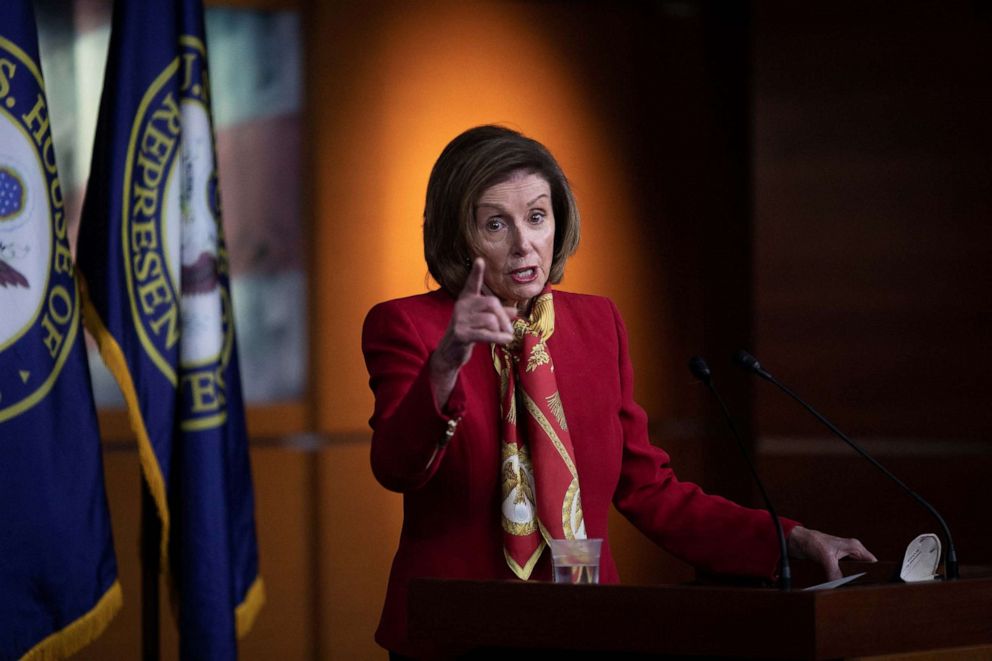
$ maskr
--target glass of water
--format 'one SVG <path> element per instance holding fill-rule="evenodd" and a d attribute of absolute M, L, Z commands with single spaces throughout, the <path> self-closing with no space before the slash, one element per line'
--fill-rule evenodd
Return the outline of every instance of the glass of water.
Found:
<path fill-rule="evenodd" d="M 602 539 L 577 539 L 573 540 L 549 540 L 554 570 L 554 579 L 556 583 L 586 584 L 594 584 L 599 582 L 599 565 Z"/>

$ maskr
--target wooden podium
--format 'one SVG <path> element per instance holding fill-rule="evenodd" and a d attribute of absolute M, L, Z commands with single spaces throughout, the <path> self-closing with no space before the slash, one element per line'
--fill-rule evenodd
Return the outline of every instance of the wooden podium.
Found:
<path fill-rule="evenodd" d="M 546 650 L 584 652 L 589 656 L 605 653 L 639 656 L 696 656 L 795 659 L 825 659 L 992 645 L 992 576 L 912 584 L 892 583 L 859 586 L 855 583 L 835 590 L 781 592 L 773 589 L 695 586 L 562 585 L 544 582 L 488 582 L 424 579 L 411 582 L 409 598 L 410 638 L 430 641 L 455 655 L 471 651 L 483 657 L 498 652 Z"/>

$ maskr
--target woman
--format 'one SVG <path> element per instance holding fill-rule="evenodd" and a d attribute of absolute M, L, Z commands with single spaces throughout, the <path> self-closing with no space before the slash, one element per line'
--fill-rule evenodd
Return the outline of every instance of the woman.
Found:
<path fill-rule="evenodd" d="M 396 655 L 425 656 L 432 650 L 411 643 L 406 637 L 406 588 L 411 577 L 484 579 L 551 578 L 546 538 L 604 538 L 599 580 L 608 584 L 619 580 L 607 537 L 607 515 L 611 503 L 651 539 L 687 562 L 715 573 L 771 577 L 779 556 L 774 530 L 766 511 L 744 508 L 675 478 L 665 452 L 649 444 L 646 413 L 633 401 L 633 376 L 623 321 L 610 299 L 553 290 L 579 240 L 579 216 L 564 174 L 546 147 L 509 129 L 483 125 L 462 133 L 443 150 L 429 177 L 424 221 L 425 254 L 429 270 L 442 289 L 377 305 L 368 313 L 363 332 L 363 349 L 375 398 L 371 459 L 374 476 L 387 488 L 404 494 L 404 522 L 376 641 Z M 811 558 L 823 564 L 831 578 L 839 577 L 838 558 L 875 559 L 858 541 L 835 538 L 783 519 L 791 555 Z"/>

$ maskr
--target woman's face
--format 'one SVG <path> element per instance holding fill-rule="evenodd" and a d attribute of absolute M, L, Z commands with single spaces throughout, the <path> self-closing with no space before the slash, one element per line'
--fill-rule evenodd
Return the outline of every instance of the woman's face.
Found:
<path fill-rule="evenodd" d="M 553 256 L 555 229 L 550 186 L 542 176 L 522 170 L 511 173 L 509 178 L 484 190 L 475 204 L 474 217 L 473 248 L 485 261 L 484 285 L 506 305 L 516 306 L 521 313 L 526 313 L 530 301 L 542 291 L 549 277 Z"/>

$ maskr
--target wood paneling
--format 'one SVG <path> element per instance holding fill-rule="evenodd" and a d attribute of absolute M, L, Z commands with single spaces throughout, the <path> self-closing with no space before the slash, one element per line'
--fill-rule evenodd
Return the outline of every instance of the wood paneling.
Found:
<path fill-rule="evenodd" d="M 246 420 L 249 437 L 259 439 L 269 439 L 304 434 L 311 428 L 308 416 L 307 405 L 301 402 L 288 402 L 282 403 L 254 404 L 246 407 Z M 135 437 L 127 413 L 124 409 L 102 409 L 98 411 L 99 424 L 103 440 L 116 444 L 134 441 Z"/>
<path fill-rule="evenodd" d="M 852 434 L 992 440 L 992 408 L 988 407 L 992 325 L 988 294 L 992 281 L 992 158 L 992 94 L 992 17 L 982 4 L 964 1 L 883 3 L 842 2 L 760 2 L 755 4 L 755 314 L 758 357 L 785 381 L 794 385 Z M 807 416 L 766 387 L 756 393 L 763 434 L 808 434 L 817 429 Z"/>
<path fill-rule="evenodd" d="M 314 457 L 310 454 L 287 448 L 253 448 L 251 452 L 256 500 L 256 519 L 262 575 L 266 586 L 267 600 L 250 634 L 240 644 L 240 654 L 243 659 L 312 659 L 316 648 L 314 610 L 317 587 L 313 580 L 315 559 L 313 473 Z M 136 659 L 141 657 L 141 572 L 138 547 L 140 520 L 139 474 L 137 453 L 133 449 L 116 445 L 105 451 L 104 461 L 120 580 L 124 593 L 124 607 L 104 634 L 74 658 L 98 660 L 113 659 Z M 162 659 L 178 659 L 178 641 L 168 599 L 169 588 L 162 584 L 161 631 Z"/>
<path fill-rule="evenodd" d="M 856 439 L 868 437 L 883 464 L 926 497 L 948 520 L 962 564 L 992 562 L 987 509 L 992 493 L 987 476 L 992 465 L 992 388 L 986 376 L 992 368 L 992 311 L 987 300 L 992 278 L 991 113 L 992 15 L 983 4 L 963 1 L 885 3 L 764 1 L 755 4 L 754 41 L 755 83 L 755 353 L 765 365 Z M 940 532 L 935 522 L 896 487 L 823 430 L 813 418 L 769 385 L 757 384 L 755 415 L 760 433 L 781 449 L 773 454 L 762 453 L 761 463 L 780 511 L 818 529 L 861 538 L 880 558 L 899 561 L 908 542 L 922 532 Z M 796 437 L 817 439 L 814 444 L 788 441 Z"/>
<path fill-rule="evenodd" d="M 398 540 L 402 517 L 400 496 L 385 490 L 376 483 L 369 467 L 368 434 L 347 442 L 332 443 L 320 453 L 318 468 L 318 494 L 320 571 L 316 584 L 321 596 L 319 615 L 319 659 L 373 659 L 386 657 L 385 651 L 377 647 L 373 639 L 385 595 L 386 581 Z"/>
<path fill-rule="evenodd" d="M 907 545 L 918 535 L 931 532 L 942 536 L 937 522 L 908 495 L 852 451 L 825 452 L 821 449 L 840 442 L 825 437 L 815 450 L 804 450 L 801 442 L 795 450 L 761 454 L 760 467 L 780 513 L 802 521 L 807 526 L 840 535 L 857 537 L 881 560 L 901 562 Z M 992 474 L 992 455 L 953 451 L 920 453 L 906 451 L 901 442 L 888 440 L 889 452 L 876 452 L 876 458 L 905 483 L 931 503 L 946 520 L 953 536 L 961 565 L 992 565 L 992 537 L 989 533 L 988 503 L 992 503 L 992 485 L 987 477 Z"/>

